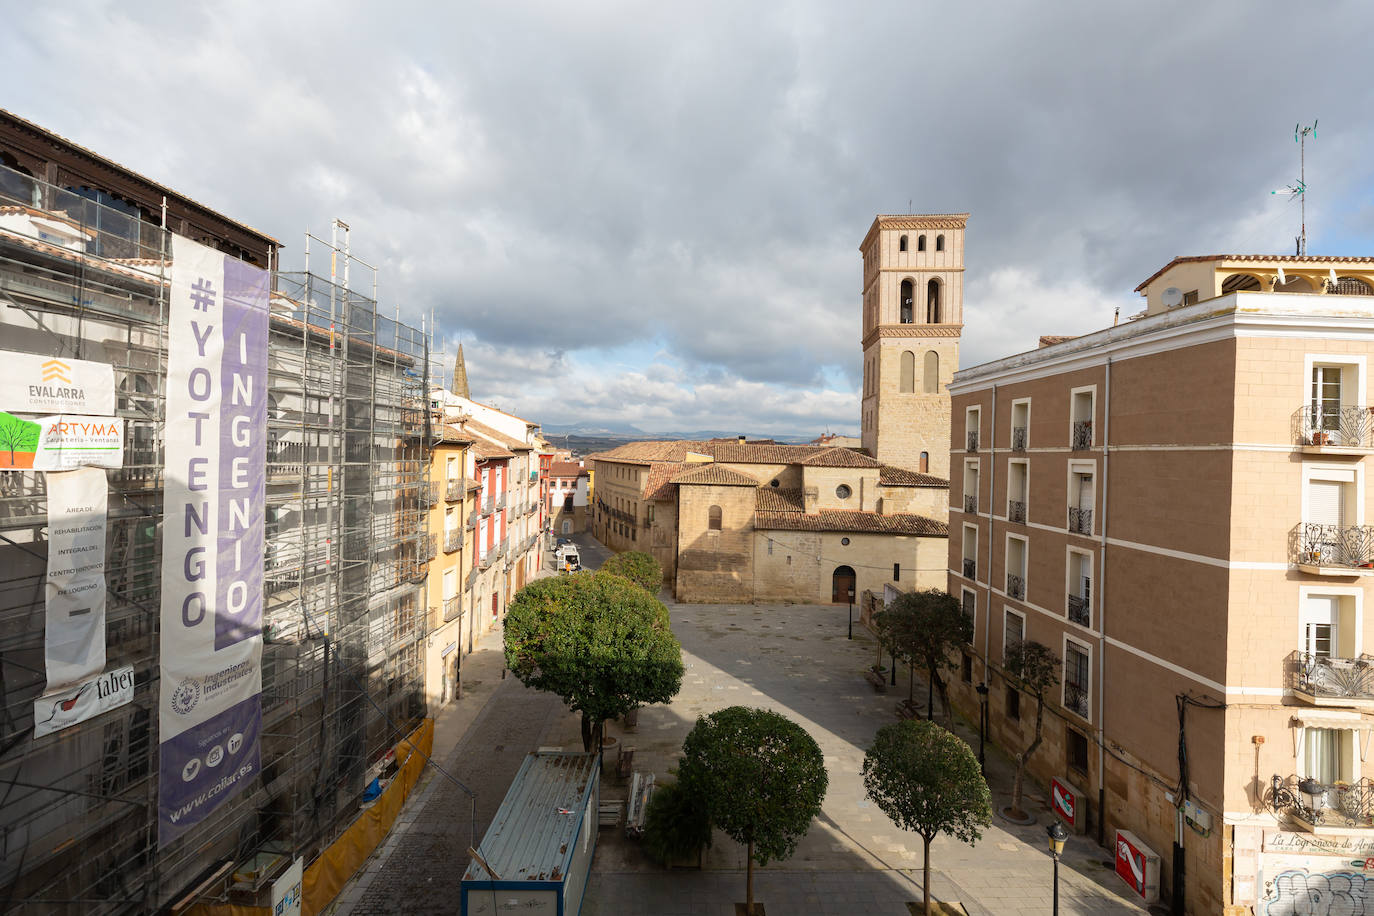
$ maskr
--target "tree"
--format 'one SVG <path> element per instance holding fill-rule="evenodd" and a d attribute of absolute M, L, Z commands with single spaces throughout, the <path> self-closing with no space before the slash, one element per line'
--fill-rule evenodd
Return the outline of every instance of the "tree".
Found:
<path fill-rule="evenodd" d="M 649 553 L 628 551 L 612 556 L 603 563 L 599 571 L 616 575 L 629 579 L 656 596 L 663 582 L 663 573 L 661 563 Z"/>
<path fill-rule="evenodd" d="M 711 845 L 712 831 L 709 811 L 705 798 L 690 784 L 667 782 L 656 787 L 646 808 L 643 835 L 644 848 L 651 857 L 665 865 L 699 856 L 703 850 Z"/>
<path fill-rule="evenodd" d="M 976 842 L 991 822 L 991 796 L 975 755 L 963 740 L 931 721 L 908 720 L 881 727 L 865 756 L 862 771 L 867 796 L 900 828 L 918 833 L 924 841 L 924 914 L 931 914 L 930 881 L 930 844 L 937 835 L 948 834 L 965 843 Z"/>
<path fill-rule="evenodd" d="M 560 695 L 572 710 L 581 713 L 584 751 L 600 750 L 603 723 L 643 704 L 668 703 L 680 688 L 683 670 L 680 645 L 671 630 L 667 609 L 657 599 L 629 581 L 616 576 L 582 573 L 536 580 L 519 591 L 509 606 L 504 632 L 506 665 L 526 686 Z"/>
<path fill-rule="evenodd" d="M 773 711 L 733 706 L 699 718 L 685 740 L 678 781 L 690 787 L 706 800 L 712 823 L 737 842 L 747 846 L 746 913 L 753 914 L 753 865 L 789 857 L 819 811 L 829 782 L 820 747 L 802 727 Z"/>
<path fill-rule="evenodd" d="M 933 695 L 938 691 L 947 721 L 952 721 L 952 709 L 949 703 L 947 684 L 940 675 L 941 670 L 954 668 L 954 653 L 973 639 L 973 624 L 954 597 L 938 588 L 901 594 L 875 621 L 897 656 L 912 666 L 920 665 L 926 669 L 931 686 L 927 718 L 933 718 Z"/>
<path fill-rule="evenodd" d="M 1023 640 L 1008 649 L 1004 665 L 1004 673 L 1014 686 L 1031 695 L 1036 700 L 1036 713 L 1033 739 L 1027 747 L 1015 755 L 1015 773 L 1010 813 L 1020 820 L 1026 816 L 1021 807 L 1024 773 L 1030 757 L 1042 743 L 1045 693 L 1059 683 L 1059 659 L 1048 646 L 1029 640 Z"/>
<path fill-rule="evenodd" d="M 16 467 L 15 458 L 16 451 L 26 453 L 37 452 L 41 431 L 40 424 L 24 420 L 9 413 L 0 412 L 0 448 L 9 452 L 8 467 Z"/>

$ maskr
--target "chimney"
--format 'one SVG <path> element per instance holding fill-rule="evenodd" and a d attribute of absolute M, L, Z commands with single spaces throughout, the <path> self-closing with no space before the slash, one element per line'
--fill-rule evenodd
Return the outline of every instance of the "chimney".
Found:
<path fill-rule="evenodd" d="M 746 435 L 738 435 L 738 444 L 742 445 L 746 443 Z"/>

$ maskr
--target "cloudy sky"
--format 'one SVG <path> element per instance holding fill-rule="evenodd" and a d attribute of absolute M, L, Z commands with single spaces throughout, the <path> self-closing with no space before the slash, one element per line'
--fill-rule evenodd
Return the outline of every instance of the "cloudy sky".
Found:
<path fill-rule="evenodd" d="M 283 240 L 285 268 L 299 267 L 304 230 L 326 235 L 331 217 L 351 223 L 353 252 L 381 267 L 380 298 L 413 324 L 432 311 L 450 351 L 463 342 L 474 396 L 544 423 L 630 424 L 652 431 L 710 428 L 756 433 L 858 432 L 860 242 L 876 213 L 969 211 L 963 366 L 1033 347 L 1040 333 L 1085 333 L 1142 307 L 1132 288 L 1175 254 L 1292 251 L 1298 206 L 1268 193 L 1297 179 L 1293 124 L 1321 121 L 1307 155 L 1309 252 L 1374 255 L 1374 67 L 1367 47 L 1374 11 L 1368 2 L 1230 3 L 859 2 L 535 3 L 139 3 L 71 0 L 12 9 L 0 34 L 0 105 Z"/>

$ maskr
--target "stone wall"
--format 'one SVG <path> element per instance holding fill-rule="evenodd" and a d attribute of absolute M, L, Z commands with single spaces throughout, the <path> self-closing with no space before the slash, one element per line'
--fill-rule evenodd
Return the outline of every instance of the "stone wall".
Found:
<path fill-rule="evenodd" d="M 724 603 L 749 602 L 754 598 L 753 549 L 755 488 L 744 486 L 681 485 L 679 489 L 677 564 L 675 587 L 676 600 L 689 603 Z M 712 531 L 709 522 L 711 506 L 719 506 L 721 510 L 721 528 Z"/>

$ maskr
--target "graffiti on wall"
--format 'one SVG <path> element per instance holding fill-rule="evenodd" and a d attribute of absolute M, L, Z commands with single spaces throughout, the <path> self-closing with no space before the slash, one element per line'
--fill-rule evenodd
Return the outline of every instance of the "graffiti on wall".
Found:
<path fill-rule="evenodd" d="M 1264 916 L 1374 916 L 1374 875 L 1351 871 L 1316 873 L 1297 869 L 1280 872 L 1272 881 L 1265 881 Z"/>

